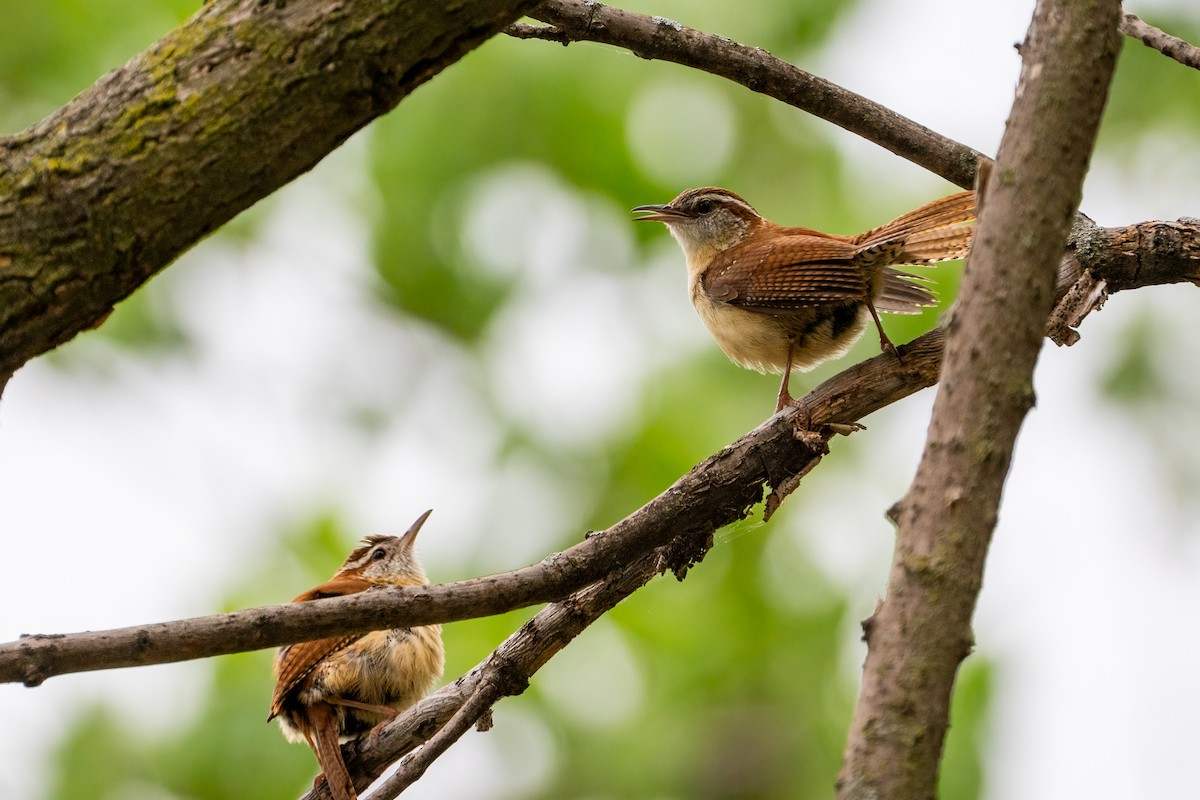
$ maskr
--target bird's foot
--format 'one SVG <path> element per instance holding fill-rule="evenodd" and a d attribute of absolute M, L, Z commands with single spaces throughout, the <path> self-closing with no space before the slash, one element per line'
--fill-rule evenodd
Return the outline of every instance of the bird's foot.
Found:
<path fill-rule="evenodd" d="M 793 408 L 796 412 L 793 419 L 794 434 L 813 450 L 819 452 L 827 451 L 826 441 L 832 435 L 839 435 L 848 436 L 858 431 L 865 430 L 866 426 L 856 422 L 831 422 L 813 423 L 811 411 L 806 405 L 788 396 L 785 404 L 777 408 L 777 412 L 785 407 Z"/>

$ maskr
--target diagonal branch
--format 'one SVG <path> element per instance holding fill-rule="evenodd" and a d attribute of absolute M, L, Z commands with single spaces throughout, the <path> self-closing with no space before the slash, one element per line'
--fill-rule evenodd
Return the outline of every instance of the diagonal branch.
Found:
<path fill-rule="evenodd" d="M 1082 186 L 1120 46 L 1118 0 L 1039 0 L 1022 54 L 1023 72 L 990 180 L 982 176 L 978 228 L 947 334 L 943 379 L 936 397 L 925 450 L 909 491 L 890 513 L 897 526 L 896 545 L 885 599 L 863 626 L 868 648 L 861 688 L 838 781 L 838 798 L 934 798 L 956 671 L 973 646 L 971 621 L 982 584 L 983 569 L 1018 431 L 1034 400 L 1032 376 L 1056 292 L 1056 272 L 1081 195 Z"/>
<path fill-rule="evenodd" d="M 347 763 L 360 789 L 368 785 L 395 760 L 428 740 L 422 748 L 409 756 L 379 788 L 372 800 L 394 797 L 418 779 L 430 763 L 473 724 L 481 725 L 487 720 L 491 705 L 501 697 L 519 694 L 528 686 L 529 678 L 592 623 L 665 569 L 673 569 L 681 579 L 690 565 L 701 560 L 713 543 L 712 537 L 685 535 L 617 570 L 603 579 L 540 611 L 477 666 L 453 684 L 424 699 L 381 730 L 375 741 L 360 739 L 347 746 Z M 328 799 L 327 786 L 310 794 L 306 800 Z"/>
<path fill-rule="evenodd" d="M 1170 35 L 1158 28 L 1148 24 L 1136 15 L 1131 13 L 1125 13 L 1120 24 L 1121 32 L 1140 41 L 1147 46 L 1160 52 L 1186 66 L 1200 70 L 1200 48 L 1180 38 Z"/>
<path fill-rule="evenodd" d="M 589 0 L 546 0 L 528 13 L 534 18 L 553 26 L 549 29 L 526 25 L 507 28 L 506 33 L 522 38 L 541 38 L 559 42 L 590 41 L 626 48 L 642 58 L 663 60 L 698 69 L 724 78 L 808 112 L 875 143 L 963 188 L 971 188 L 981 154 L 859 95 L 780 60 L 760 48 L 749 47 L 719 36 L 698 31 L 673 21 L 609 7 Z"/>
<path fill-rule="evenodd" d="M 416 751 L 407 757 L 398 770 L 394 773 L 370 796 L 369 800 L 392 800 L 423 776 L 428 767 L 476 723 L 488 713 L 492 705 L 499 700 L 504 691 L 501 684 L 488 670 L 488 665 L 484 665 L 485 674 L 448 722 Z"/>

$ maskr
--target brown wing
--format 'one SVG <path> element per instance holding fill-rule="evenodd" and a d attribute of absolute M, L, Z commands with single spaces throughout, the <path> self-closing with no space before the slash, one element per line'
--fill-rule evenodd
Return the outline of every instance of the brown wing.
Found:
<path fill-rule="evenodd" d="M 730 256 L 728 251 L 718 255 L 703 276 L 703 287 L 712 299 L 741 307 L 777 313 L 825 303 L 865 299 L 868 292 L 867 279 L 857 261 L 859 247 L 839 238 L 792 233 L 792 229 L 783 229 L 768 242 L 733 248 L 735 255 Z"/>
<path fill-rule="evenodd" d="M 330 580 L 294 598 L 292 602 L 303 602 L 318 599 L 348 595 L 362 592 L 374 586 L 370 581 L 356 576 L 336 576 Z"/>
<path fill-rule="evenodd" d="M 335 637 L 294 644 L 282 649 L 276 663 L 277 679 L 272 700 L 271 710 L 268 721 L 278 715 L 287 696 L 312 670 L 322 659 L 350 645 L 360 637 L 356 635 Z M 364 591 L 372 586 L 369 581 L 351 576 L 334 577 L 333 579 L 298 596 L 292 602 L 302 602 L 324 598 L 348 595 Z"/>

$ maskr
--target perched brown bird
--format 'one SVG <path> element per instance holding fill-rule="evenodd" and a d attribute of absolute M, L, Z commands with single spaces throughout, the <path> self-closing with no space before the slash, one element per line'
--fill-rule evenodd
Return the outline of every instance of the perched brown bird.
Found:
<path fill-rule="evenodd" d="M 341 754 L 339 742 L 355 738 L 423 698 L 444 672 L 444 656 L 440 625 L 369 632 L 364 635 L 335 637 L 281 647 L 275 661 L 276 684 L 268 721 L 278 716 L 284 736 L 292 742 L 306 742 L 314 751 L 335 800 L 356 800 L 357 794 Z M 369 536 L 351 553 L 337 573 L 327 582 L 295 598 L 294 603 L 353 594 L 379 586 L 427 585 L 428 579 L 414 552 L 415 537 L 431 511 L 423 513 L 403 536 Z"/>
<path fill-rule="evenodd" d="M 935 200 L 885 225 L 852 237 L 824 233 L 813 229 L 781 226 L 763 218 L 743 198 L 725 189 L 708 187 L 686 190 L 667 205 L 643 205 L 632 210 L 645 214 L 637 219 L 664 222 L 685 253 L 692 303 L 726 355 L 738 365 L 762 372 L 783 373 L 775 411 L 794 403 L 787 389 L 791 369 L 806 370 L 846 352 L 861 335 L 869 319 L 877 325 L 882 349 L 896 353 L 879 320 L 878 312 L 913 313 L 937 301 L 931 290 L 919 284 L 928 280 L 894 268 L 905 265 L 922 266 L 966 256 L 974 226 L 974 193 L 966 192 Z"/>

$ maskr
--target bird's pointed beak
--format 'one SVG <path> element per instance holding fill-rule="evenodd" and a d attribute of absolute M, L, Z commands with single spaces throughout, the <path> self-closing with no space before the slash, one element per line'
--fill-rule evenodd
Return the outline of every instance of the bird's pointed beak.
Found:
<path fill-rule="evenodd" d="M 401 538 L 402 547 L 407 550 L 411 548 L 415 542 L 418 532 L 432 512 L 432 508 L 420 515 Z"/>
<path fill-rule="evenodd" d="M 657 221 L 668 222 L 683 218 L 688 215 L 681 212 L 668 204 L 650 204 L 648 205 L 642 205 L 631 209 L 631 213 L 638 214 L 643 214 L 637 218 L 633 221 Z"/>

